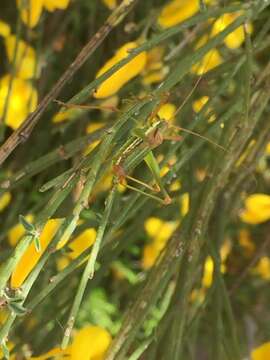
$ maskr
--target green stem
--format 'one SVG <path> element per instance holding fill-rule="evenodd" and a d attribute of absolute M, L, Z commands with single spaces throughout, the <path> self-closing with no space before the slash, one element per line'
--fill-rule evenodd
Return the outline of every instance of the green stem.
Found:
<path fill-rule="evenodd" d="M 75 321 L 78 312 L 80 307 L 87 284 L 89 280 L 93 278 L 96 259 L 99 251 L 104 234 L 111 212 L 116 192 L 116 185 L 114 185 L 106 201 L 104 213 L 99 227 L 97 232 L 97 236 L 87 263 L 78 287 L 71 310 L 69 316 L 67 323 L 67 326 L 65 330 L 64 335 L 62 342 L 62 348 L 64 349 L 67 347 L 69 340 Z"/>

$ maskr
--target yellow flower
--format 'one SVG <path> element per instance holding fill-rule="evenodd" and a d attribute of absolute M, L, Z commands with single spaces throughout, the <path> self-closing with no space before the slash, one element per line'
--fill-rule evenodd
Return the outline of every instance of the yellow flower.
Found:
<path fill-rule="evenodd" d="M 105 123 L 97 122 L 92 122 L 87 126 L 86 131 L 87 134 L 90 134 L 100 129 L 105 126 Z M 84 155 L 88 155 L 100 142 L 100 140 L 96 140 L 94 141 L 85 147 L 84 154 Z"/>
<path fill-rule="evenodd" d="M 62 9 L 62 10 L 67 8 L 69 4 L 70 0 L 43 0 L 43 5 L 48 11 L 52 12 L 58 9 Z"/>
<path fill-rule="evenodd" d="M 20 12 L 20 15 L 24 23 L 31 28 L 35 27 L 37 24 L 41 15 L 43 3 L 43 0 L 30 0 L 26 1 L 22 0 L 16 0 L 17 2 L 17 6 Z"/>
<path fill-rule="evenodd" d="M 151 217 L 146 220 L 144 225 L 146 233 L 148 234 L 148 236 L 154 240 L 154 242 L 162 248 L 168 240 L 172 234 L 176 227 L 176 222 L 170 221 L 172 222 L 162 220 L 162 219 L 154 217 Z"/>
<path fill-rule="evenodd" d="M 173 26 L 180 23 L 184 21 L 195 14 L 195 13 L 199 11 L 199 1 L 197 0 L 172 0 L 170 3 L 164 6 L 158 18 L 158 23 L 161 27 L 166 28 Z"/>
<path fill-rule="evenodd" d="M 163 177 L 169 172 L 170 168 L 170 167 L 166 165 L 164 166 L 160 169 L 160 177 Z"/>
<path fill-rule="evenodd" d="M 146 59 L 147 57 L 146 52 L 142 52 L 125 65 L 111 76 L 100 85 L 94 94 L 94 97 L 99 98 L 103 98 L 108 97 L 116 93 L 128 82 L 139 74 L 143 70 L 146 63 Z M 128 56 L 130 50 L 134 49 L 139 45 L 135 42 L 129 42 L 122 46 L 111 59 L 107 61 L 103 67 L 97 73 L 96 77 L 99 77 L 119 62 Z"/>
<path fill-rule="evenodd" d="M 9 243 L 12 247 L 16 247 L 15 246 L 23 235 L 24 235 L 25 231 L 25 230 L 22 224 L 20 223 L 19 223 L 15 225 L 8 231 L 8 239 Z M 34 218 L 33 215 L 30 214 L 25 217 L 28 222 L 31 223 L 32 223 Z"/>
<path fill-rule="evenodd" d="M 153 266 L 159 255 L 161 251 L 164 247 L 176 228 L 179 222 L 173 221 L 165 221 L 161 219 L 155 217 L 151 217 L 146 220 L 145 225 L 145 230 L 148 235 L 151 239 L 151 243 L 146 245 L 145 246 L 143 251 L 142 266 L 145 270 Z"/>
<path fill-rule="evenodd" d="M 259 224 L 264 222 L 270 219 L 270 196 L 265 194 L 261 194 L 259 193 L 257 194 L 253 194 L 247 197 L 245 201 L 245 208 L 240 215 L 241 220 L 244 222 L 251 224 Z"/>
<path fill-rule="evenodd" d="M 223 264 L 226 260 L 231 251 L 232 245 L 230 239 L 227 238 L 222 245 L 220 251 L 220 255 L 221 261 Z M 225 270 L 224 266 L 223 269 Z"/>
<path fill-rule="evenodd" d="M 4 210 L 9 204 L 11 200 L 11 193 L 9 192 L 4 192 L 6 193 L 2 193 L 4 194 L 0 196 L 0 212 Z"/>
<path fill-rule="evenodd" d="M 143 255 L 141 264 L 143 269 L 148 269 L 152 267 L 156 261 L 160 253 L 160 249 L 156 248 L 154 244 L 147 244 L 146 246 L 145 244 L 143 251 Z"/>
<path fill-rule="evenodd" d="M 167 66 L 164 66 L 162 60 L 165 50 L 165 48 L 161 46 L 157 46 L 149 51 L 147 54 L 147 59 L 145 67 L 142 76 L 142 83 L 145 85 L 150 85 L 152 84 L 161 82 L 164 78 L 169 70 Z"/>
<path fill-rule="evenodd" d="M 182 194 L 182 195 L 180 199 L 181 208 L 180 209 L 181 215 L 184 217 L 189 211 L 190 202 L 190 198 L 189 193 L 186 193 Z"/>
<path fill-rule="evenodd" d="M 174 192 L 180 190 L 182 185 L 181 186 L 181 182 L 178 180 L 176 180 L 172 182 L 169 188 L 170 191 Z"/>
<path fill-rule="evenodd" d="M 169 122 L 171 122 L 173 121 L 175 117 L 176 107 L 174 104 L 170 103 L 165 103 L 167 104 L 162 105 L 158 112 L 158 115 L 160 118 Z"/>
<path fill-rule="evenodd" d="M 69 109 L 61 111 L 60 111 L 53 116 L 52 121 L 54 123 L 60 123 L 68 120 L 72 120 L 76 118 L 76 117 L 82 113 L 82 110 L 77 108 L 69 108 Z"/>
<path fill-rule="evenodd" d="M 208 102 L 209 98 L 208 96 L 202 96 L 202 97 L 193 102 L 192 105 L 193 110 L 197 113 L 201 111 L 201 110 L 207 102 Z"/>
<path fill-rule="evenodd" d="M 194 112 L 199 113 L 204 106 L 206 105 L 209 100 L 209 97 L 207 96 L 203 96 L 193 102 L 192 105 L 192 109 L 193 107 Z M 213 122 L 215 119 L 216 118 L 214 114 L 210 116 L 208 120 L 209 123 Z M 209 108 L 206 114 L 209 114 L 212 110 L 213 109 Z"/>
<path fill-rule="evenodd" d="M 11 287 L 16 288 L 20 287 L 24 281 L 33 269 L 42 255 L 53 238 L 57 230 L 60 225 L 61 221 L 60 219 L 50 219 L 46 224 L 40 236 L 41 251 L 37 252 L 36 248 L 34 243 L 32 242 L 23 255 L 12 274 L 11 279 Z"/>
<path fill-rule="evenodd" d="M 57 258 L 56 261 L 57 270 L 60 271 L 61 271 L 67 267 L 70 263 L 70 259 L 65 255 L 62 256 Z"/>
<path fill-rule="evenodd" d="M 21 125 L 29 113 L 34 111 L 37 105 L 37 92 L 30 83 L 22 79 L 14 78 L 12 81 L 12 88 L 10 94 L 8 108 L 6 118 L 6 124 L 15 130 Z M 11 79 L 10 75 L 6 75 L 0 79 L 0 118 L 3 114 L 6 100 Z"/>
<path fill-rule="evenodd" d="M 6 23 L 5 22 L 0 20 L 0 36 L 6 37 L 10 35 L 11 29 L 10 31 L 10 26 Z"/>
<path fill-rule="evenodd" d="M 270 261 L 269 257 L 265 256 L 261 258 L 256 266 L 253 270 L 253 273 L 258 275 L 261 276 L 262 279 L 266 280 L 270 280 Z"/>
<path fill-rule="evenodd" d="M 79 235 L 74 239 L 72 240 L 68 246 L 68 253 L 58 259 L 57 260 L 57 267 L 59 271 L 63 270 L 71 261 L 79 256 L 87 249 L 92 246 L 95 241 L 96 237 L 96 231 L 94 228 L 90 228 L 85 230 Z M 58 249 L 62 248 L 65 244 L 66 243 L 65 238 L 58 243 L 57 249 Z"/>
<path fill-rule="evenodd" d="M 109 332 L 101 327 L 97 326 L 88 325 L 78 331 L 75 335 L 72 343 L 70 347 L 71 353 L 71 360 L 102 360 L 111 342 L 111 336 Z"/>
<path fill-rule="evenodd" d="M 253 350 L 251 354 L 251 360 L 266 360 L 270 359 L 270 342 L 266 342 Z"/>
<path fill-rule="evenodd" d="M 270 155 L 270 142 L 269 142 L 266 147 L 266 154 L 269 155 Z"/>
<path fill-rule="evenodd" d="M 95 131 L 100 129 L 105 126 L 105 123 L 99 122 L 92 122 L 87 126 L 86 131 L 86 133 L 89 134 L 95 132 Z"/>
<path fill-rule="evenodd" d="M 215 21 L 212 29 L 211 36 L 214 36 L 225 29 L 241 15 L 241 12 L 237 12 L 233 13 L 227 13 L 223 15 Z M 225 38 L 224 42 L 228 48 L 233 49 L 240 47 L 242 43 L 243 43 L 245 39 L 244 26 L 242 25 L 233 31 Z M 252 31 L 252 25 L 248 23 L 247 28 L 247 32 L 251 33 Z"/>
<path fill-rule="evenodd" d="M 205 261 L 202 280 L 202 287 L 207 289 L 211 287 L 213 280 L 214 266 L 214 262 L 212 258 L 213 257 L 207 256 L 206 260 Z M 229 239 L 226 239 L 223 244 L 220 250 L 221 265 L 220 270 L 223 274 L 226 271 L 225 262 L 231 250 L 231 243 Z"/>
<path fill-rule="evenodd" d="M 34 78 L 37 65 L 37 61 L 36 56 L 34 49 L 23 40 L 19 40 L 18 42 L 16 56 L 15 64 L 16 76 L 22 79 L 29 79 Z M 11 35 L 5 38 L 5 42 L 6 50 L 9 61 L 11 63 L 13 62 L 15 53 L 16 45 L 16 35 Z"/>
<path fill-rule="evenodd" d="M 48 360 L 52 358 L 54 359 L 61 360 L 102 360 L 112 340 L 110 333 L 106 330 L 98 326 L 88 325 L 81 329 L 76 332 L 73 339 L 71 345 L 67 349 L 63 350 L 59 347 L 54 348 L 46 353 L 36 357 L 31 357 L 30 360 Z"/>
<path fill-rule="evenodd" d="M 219 50 L 213 49 L 212 49 L 204 56 L 200 62 L 192 66 L 192 67 L 191 71 L 196 74 L 198 75 L 202 75 L 206 73 L 222 63 L 223 60 L 221 56 L 218 51 Z"/>
<path fill-rule="evenodd" d="M 203 275 L 202 281 L 202 285 L 203 287 L 207 288 L 211 287 L 213 279 L 214 263 L 212 257 L 208 256 L 207 257 L 205 261 Z"/>
<path fill-rule="evenodd" d="M 49 11 L 54 11 L 58 9 L 65 9 L 68 5 L 70 0 L 26 0 L 28 1 L 22 0 L 16 0 L 18 8 L 19 8 L 21 17 L 24 23 L 31 28 L 35 27 L 37 24 L 40 18 L 42 11 L 43 7 L 47 9 Z"/>
<path fill-rule="evenodd" d="M 90 228 L 85 230 L 70 243 L 68 247 L 72 251 L 67 255 L 72 259 L 74 259 L 80 255 L 95 242 L 96 236 L 96 231 L 94 228 Z"/>
<path fill-rule="evenodd" d="M 96 185 L 94 186 L 93 195 L 91 195 L 95 198 L 99 193 L 107 191 L 112 187 L 112 183 L 113 177 L 112 173 L 107 173 L 102 177 L 100 181 L 98 181 Z"/>
<path fill-rule="evenodd" d="M 108 8 L 112 10 L 113 9 L 117 6 L 117 0 L 102 0 L 102 1 Z"/>

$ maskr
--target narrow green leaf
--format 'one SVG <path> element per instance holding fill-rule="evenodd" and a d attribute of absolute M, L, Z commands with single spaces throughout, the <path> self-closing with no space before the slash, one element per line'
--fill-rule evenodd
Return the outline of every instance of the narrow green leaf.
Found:
<path fill-rule="evenodd" d="M 36 231 L 34 230 L 36 230 L 34 225 L 29 222 L 23 215 L 19 215 L 19 220 L 22 225 L 27 232 L 32 233 Z"/>
<path fill-rule="evenodd" d="M 1 343 L 2 353 L 3 351 L 4 358 L 8 360 L 10 357 L 10 353 L 5 341 Z"/>
<path fill-rule="evenodd" d="M 18 316 L 23 316 L 27 313 L 27 309 L 20 304 L 20 303 L 15 302 L 10 302 L 8 305 L 8 309 L 9 307 L 10 311 L 14 313 Z"/>
<path fill-rule="evenodd" d="M 40 238 L 39 236 L 35 236 L 33 241 L 34 241 L 35 248 L 37 252 L 40 252 L 41 251 L 41 247 Z"/>

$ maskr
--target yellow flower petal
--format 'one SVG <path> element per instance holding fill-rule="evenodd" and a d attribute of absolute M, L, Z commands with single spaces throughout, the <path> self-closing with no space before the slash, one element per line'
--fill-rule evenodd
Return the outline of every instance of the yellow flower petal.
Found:
<path fill-rule="evenodd" d="M 160 177 L 163 177 L 169 172 L 170 168 L 171 167 L 169 167 L 165 165 L 166 166 L 163 166 L 160 170 Z"/>
<path fill-rule="evenodd" d="M 57 269 L 58 271 L 62 271 L 64 268 L 70 264 L 71 260 L 68 256 L 61 256 L 61 257 L 56 259 L 56 263 Z"/>
<path fill-rule="evenodd" d="M 169 190 L 173 192 L 176 191 L 180 190 L 182 185 L 181 186 L 181 182 L 179 180 L 175 180 L 174 183 L 173 181 L 169 188 Z"/>
<path fill-rule="evenodd" d="M 189 193 L 184 193 L 181 197 L 180 199 L 181 207 L 180 211 L 182 216 L 184 217 L 189 211 L 190 202 L 190 198 Z"/>
<path fill-rule="evenodd" d="M 202 96 L 202 97 L 198 99 L 192 103 L 192 107 L 194 111 L 195 112 L 197 113 L 201 111 L 201 110 L 207 102 L 208 102 L 209 98 L 208 96 Z"/>
<path fill-rule="evenodd" d="M 174 120 L 176 110 L 176 106 L 175 105 L 171 103 L 167 103 L 167 104 L 162 105 L 159 111 L 158 112 L 159 117 L 164 120 L 173 122 L 172 121 Z"/>
<path fill-rule="evenodd" d="M 15 64 L 16 76 L 23 79 L 30 79 L 34 77 L 36 72 L 38 71 L 37 66 L 37 62 L 36 55 L 34 49 L 23 40 L 19 40 L 18 42 L 16 56 Z M 6 37 L 5 42 L 6 50 L 9 61 L 11 63 L 13 62 L 15 53 L 16 45 L 16 38 L 15 34 L 10 36 Z"/>
<path fill-rule="evenodd" d="M 251 359 L 254 360 L 266 360 L 270 359 L 270 342 L 266 342 L 253 350 L 251 354 Z"/>
<path fill-rule="evenodd" d="M 71 360 L 85 360 L 96 359 L 101 360 L 103 357 L 111 342 L 111 336 L 108 331 L 100 327 L 96 326 L 89 325 L 81 329 L 75 334 L 71 347 Z"/>
<path fill-rule="evenodd" d="M 206 105 L 209 100 L 209 97 L 207 96 L 202 96 L 202 97 L 198 99 L 192 103 L 192 107 L 194 111 L 195 112 L 197 113 L 201 111 L 202 107 L 203 109 L 204 105 Z M 214 121 L 216 119 L 215 114 L 214 114 L 209 117 L 208 122 L 210 123 Z M 212 110 L 213 109 L 209 108 L 208 107 L 207 114 L 209 114 Z"/>
<path fill-rule="evenodd" d="M 261 258 L 256 266 L 254 267 L 253 272 L 254 273 L 258 275 L 263 279 L 266 280 L 270 280 L 270 261 L 269 257 L 265 256 Z"/>
<path fill-rule="evenodd" d="M 211 287 L 213 282 L 214 266 L 214 262 L 211 256 L 207 256 L 204 265 L 202 281 L 202 288 L 203 288 L 207 289 Z M 231 241 L 228 239 L 226 239 L 221 247 L 220 252 L 221 263 L 220 268 L 220 270 L 223 274 L 226 270 L 226 267 L 224 263 L 226 260 L 231 250 Z"/>
<path fill-rule="evenodd" d="M 117 0 L 102 0 L 102 1 L 108 8 L 112 10 L 113 9 L 117 6 Z"/>
<path fill-rule="evenodd" d="M 144 69 L 146 62 L 147 57 L 146 52 L 142 52 L 128 63 L 121 68 L 117 71 L 109 78 L 102 83 L 98 88 L 94 94 L 94 97 L 99 98 L 104 98 L 112 95 L 116 93 L 128 82 L 139 74 Z M 107 61 L 103 67 L 98 71 L 96 77 L 98 77 L 107 71 L 117 63 L 125 58 L 129 55 L 129 51 L 137 47 L 139 45 L 135 42 L 129 42 L 121 47 L 111 59 Z"/>
<path fill-rule="evenodd" d="M 54 123 L 60 123 L 65 121 L 74 119 L 75 118 L 80 114 L 82 113 L 82 111 L 81 109 L 73 108 L 69 108 L 71 109 L 64 110 L 57 113 L 53 116 L 52 121 Z"/>
<path fill-rule="evenodd" d="M 142 76 L 142 83 L 145 85 L 149 85 L 161 82 L 164 78 L 168 72 L 168 67 L 163 65 L 162 59 L 164 55 L 165 51 L 165 48 L 161 46 L 157 46 L 149 51 L 147 54 L 147 60 Z"/>
<path fill-rule="evenodd" d="M 202 286 L 206 288 L 210 288 L 212 284 L 213 280 L 214 263 L 212 258 L 209 256 L 208 255 L 205 261 L 203 275 L 202 282 Z"/>
<path fill-rule="evenodd" d="M 142 259 L 142 266 L 145 270 L 152 266 L 158 257 L 161 251 L 164 247 L 178 225 L 178 222 L 174 221 L 164 221 L 158 218 L 154 217 L 149 217 L 145 222 L 144 226 L 145 230 L 148 235 L 152 240 L 150 244 L 148 244 L 144 247 Z"/>
<path fill-rule="evenodd" d="M 227 258 L 231 251 L 232 245 L 232 244 L 229 238 L 226 238 L 224 242 L 221 247 L 220 252 L 220 257 L 222 262 L 225 262 Z"/>
<path fill-rule="evenodd" d="M 247 197 L 245 201 L 245 209 L 240 215 L 241 220 L 244 222 L 252 224 L 259 224 L 264 222 L 270 219 L 270 196 L 265 194 L 261 194 L 260 193 L 256 194 L 253 194 Z"/>
<path fill-rule="evenodd" d="M 163 222 L 161 219 L 154 217 L 149 217 L 145 222 L 144 226 L 145 230 L 150 237 L 155 237 L 159 232 L 162 226 Z"/>
<path fill-rule="evenodd" d="M 159 255 L 160 251 L 152 244 L 149 244 L 144 246 L 142 259 L 141 264 L 142 268 L 146 270 L 152 267 L 154 264 Z"/>
<path fill-rule="evenodd" d="M 11 31 L 10 28 L 9 24 L 8 24 L 5 22 L 0 20 L 0 36 L 6 37 L 9 36 Z"/>
<path fill-rule="evenodd" d="M 105 126 L 105 124 L 101 122 L 92 122 L 87 126 L 86 131 L 86 133 L 89 134 L 95 132 L 95 131 L 100 129 Z"/>
<path fill-rule="evenodd" d="M 96 239 L 96 231 L 94 228 L 90 228 L 85 230 L 70 243 L 68 247 L 71 249 L 71 253 L 69 253 L 69 257 L 73 259 L 74 259 L 80 255 L 88 248 L 93 245 Z"/>
<path fill-rule="evenodd" d="M 215 22 L 212 29 L 211 36 L 214 36 L 225 29 L 241 15 L 241 12 L 236 12 L 234 13 L 228 13 L 223 15 L 218 19 Z M 228 48 L 233 49 L 235 49 L 241 46 L 245 39 L 244 27 L 242 25 L 232 32 L 225 38 L 224 42 Z M 252 25 L 248 23 L 247 28 L 247 30 L 250 34 L 252 31 Z"/>
<path fill-rule="evenodd" d="M 158 23 L 161 27 L 166 28 L 173 26 L 180 23 L 184 21 L 195 14 L 195 13 L 199 11 L 199 1 L 197 0 L 174 0 L 169 3 L 170 4 L 165 5 L 160 14 L 158 18 Z"/>
<path fill-rule="evenodd" d="M 192 67 L 191 71 L 196 74 L 199 75 L 205 74 L 207 72 L 211 70 L 222 63 L 223 60 L 221 56 L 217 50 L 215 49 L 213 49 L 207 53 L 202 59 L 200 62 L 192 66 Z"/>
<path fill-rule="evenodd" d="M 98 193 L 106 191 L 110 189 L 112 185 L 112 181 L 113 177 L 112 174 L 107 174 L 98 182 L 97 183 L 94 188 L 93 195 L 94 196 L 96 196 Z"/>
<path fill-rule="evenodd" d="M 4 192 L 6 193 L 2 193 L 4 194 L 0 196 L 0 212 L 4 210 L 9 204 L 11 200 L 12 197 L 10 192 Z"/>
<path fill-rule="evenodd" d="M 143 85 L 149 85 L 161 82 L 164 78 L 166 74 L 166 71 L 160 70 L 162 71 L 152 71 L 143 76 L 142 81 Z"/>
<path fill-rule="evenodd" d="M 43 0 L 30 0 L 26 1 L 22 0 L 15 0 L 17 1 L 17 5 L 20 11 L 20 13 L 22 20 L 25 24 L 31 28 L 35 27 L 37 24 L 40 18 L 42 10 L 43 2 Z"/>
<path fill-rule="evenodd" d="M 46 224 L 40 236 L 41 251 L 38 253 L 33 242 L 32 242 L 23 255 L 12 274 L 11 279 L 11 287 L 16 288 L 20 287 L 29 274 L 33 269 L 37 263 L 39 259 L 49 244 L 61 223 L 61 219 L 50 219 Z"/>
<path fill-rule="evenodd" d="M 58 9 L 66 9 L 68 7 L 70 0 L 43 0 L 43 6 L 49 11 L 54 11 Z"/>
<path fill-rule="evenodd" d="M 84 151 L 84 155 L 88 155 L 92 150 L 93 152 L 93 150 L 100 142 L 100 140 L 97 140 L 93 142 L 87 146 L 86 147 Z"/>
<path fill-rule="evenodd" d="M 6 117 L 6 124 L 15 130 L 21 125 L 26 118 L 29 113 L 34 111 L 37 105 L 37 92 L 30 83 L 22 79 L 14 78 L 12 81 L 12 88 L 10 94 L 8 109 Z M 9 87 L 10 79 L 10 75 L 6 75 L 0 79 L 0 119 L 3 114 L 4 109 Z"/>
<path fill-rule="evenodd" d="M 25 231 L 25 230 L 22 224 L 19 223 L 15 225 L 8 231 L 8 240 L 9 244 L 13 247 L 15 247 L 15 246 L 23 235 L 24 235 Z M 33 215 L 29 214 L 24 218 L 30 223 L 32 223 L 34 218 Z"/>

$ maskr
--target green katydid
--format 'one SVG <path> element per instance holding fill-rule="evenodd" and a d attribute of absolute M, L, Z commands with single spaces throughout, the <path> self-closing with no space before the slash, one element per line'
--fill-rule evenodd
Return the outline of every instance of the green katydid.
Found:
<path fill-rule="evenodd" d="M 153 149 L 159 146 L 166 140 L 178 141 L 182 140 L 182 136 L 179 135 L 179 130 L 198 137 L 227 152 L 225 148 L 208 138 L 191 130 L 170 124 L 166 121 L 159 118 L 158 112 L 162 105 L 168 101 L 168 95 L 166 94 L 152 112 L 147 122 L 149 125 L 143 128 L 136 128 L 132 130 L 133 137 L 128 140 L 119 150 L 113 161 L 113 172 L 115 176 L 115 181 L 132 190 L 136 191 L 160 202 L 165 205 L 171 204 L 171 199 L 163 184 L 160 174 L 160 168 L 157 160 L 153 152 Z M 129 175 L 129 171 L 124 168 L 127 161 L 137 150 L 139 157 L 143 156 L 143 159 L 150 170 L 153 176 L 155 182 L 154 185 L 150 185 Z M 146 192 L 127 183 L 126 180 L 130 180 L 138 184 L 155 193 L 162 191 L 163 199 L 157 196 Z M 103 109 L 102 106 L 74 105 L 78 108 L 81 107 L 84 109 Z M 67 107 L 72 108 L 73 104 L 66 104 L 57 100 L 60 105 Z M 121 111 L 118 109 L 106 108 L 104 110 L 114 111 Z"/>

